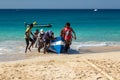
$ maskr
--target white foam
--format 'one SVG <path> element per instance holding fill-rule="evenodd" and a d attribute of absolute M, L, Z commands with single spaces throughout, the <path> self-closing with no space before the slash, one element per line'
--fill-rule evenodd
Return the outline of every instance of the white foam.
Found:
<path fill-rule="evenodd" d="M 71 48 L 76 49 L 78 50 L 79 48 L 84 47 L 93 47 L 106 46 L 120 46 L 120 42 L 96 42 L 90 41 L 88 42 L 73 42 L 71 46 Z"/>
<path fill-rule="evenodd" d="M 15 52 L 20 53 L 24 52 L 24 50 L 25 46 L 24 48 L 25 42 L 21 41 L 2 41 L 4 42 L 0 42 L 0 54 L 4 54 L 17 53 Z"/>
<path fill-rule="evenodd" d="M 0 55 L 2 54 L 4 53 L 0 53 Z"/>
<path fill-rule="evenodd" d="M 2 41 L 4 42 L 0 42 L 0 54 L 9 54 L 12 53 L 10 54 L 15 53 L 17 52 L 18 53 L 24 53 L 26 43 L 25 45 L 25 41 Z M 72 42 L 71 48 L 77 50 L 82 47 L 89 47 L 102 46 L 120 46 L 120 42 L 100 42 L 91 41 L 87 42 Z M 62 44 L 63 46 L 63 43 L 62 42 L 58 42 L 54 44 L 51 45 L 57 45 Z"/>
<path fill-rule="evenodd" d="M 4 48 L 0 48 L 0 54 L 4 54 L 2 53 L 3 49 Z"/>
<path fill-rule="evenodd" d="M 0 52 L 2 50 L 0 47 Z"/>

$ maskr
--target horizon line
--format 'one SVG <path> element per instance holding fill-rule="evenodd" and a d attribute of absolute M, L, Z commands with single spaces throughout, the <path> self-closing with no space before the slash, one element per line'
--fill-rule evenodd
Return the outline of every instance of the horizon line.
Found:
<path fill-rule="evenodd" d="M 1 9 L 66 9 L 64 10 L 69 9 L 74 9 L 72 10 L 77 9 L 75 10 L 80 9 L 82 9 L 80 10 L 85 9 L 120 9 L 120 8 L 0 8 Z"/>

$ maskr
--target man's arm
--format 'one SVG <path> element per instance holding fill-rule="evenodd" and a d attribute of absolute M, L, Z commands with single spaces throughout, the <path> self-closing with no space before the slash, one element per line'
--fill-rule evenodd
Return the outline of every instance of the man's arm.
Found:
<path fill-rule="evenodd" d="M 71 28 L 74 35 L 74 39 L 76 40 L 76 35 L 75 31 Z"/>
<path fill-rule="evenodd" d="M 64 35 L 63 34 L 63 28 L 60 32 L 60 36 Z"/>
<path fill-rule="evenodd" d="M 51 37 L 51 38 L 48 39 L 52 40 L 56 39 L 54 35 L 54 32 Z"/>
<path fill-rule="evenodd" d="M 31 31 L 31 35 L 34 36 L 34 35 Z"/>

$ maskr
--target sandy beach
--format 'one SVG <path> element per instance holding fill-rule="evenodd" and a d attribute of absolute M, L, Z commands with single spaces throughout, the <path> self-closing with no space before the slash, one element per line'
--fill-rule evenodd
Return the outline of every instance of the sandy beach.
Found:
<path fill-rule="evenodd" d="M 120 48 L 119 47 L 114 49 L 118 49 L 114 51 L 115 50 L 109 51 L 110 50 L 115 48 L 111 48 L 101 47 L 94 50 L 97 51 L 97 49 L 100 51 L 104 49 L 104 51 L 102 52 L 94 52 L 89 53 L 83 51 L 90 49 L 88 50 L 93 51 L 95 51 L 91 49 L 92 48 L 88 48 L 80 49 L 84 52 L 80 54 L 50 54 L 34 53 L 30 53 L 22 55 L 21 57 L 24 57 L 24 59 L 19 60 L 19 59 L 16 61 L 6 61 L 0 62 L 0 80 L 120 80 L 120 51 L 116 51 Z M 21 56 L 19 55 L 16 57 Z M 13 59 L 15 57 L 14 55 Z"/>

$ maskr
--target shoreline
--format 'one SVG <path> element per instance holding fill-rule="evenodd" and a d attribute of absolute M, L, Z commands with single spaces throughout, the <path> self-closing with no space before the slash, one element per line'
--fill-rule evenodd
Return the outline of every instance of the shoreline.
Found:
<path fill-rule="evenodd" d="M 25 42 L 25 40 L 19 41 L 14 40 L 16 41 L 13 40 L 6 40 L 8 41 L 4 40 L 6 41 L 1 41 L 0 44 L 0 54 L 7 53 L 11 52 L 14 53 L 14 51 L 19 51 L 19 53 L 22 53 L 23 52 L 26 45 Z M 120 46 L 120 42 L 114 42 L 110 41 L 106 42 L 108 41 L 104 42 L 91 41 L 85 42 L 78 42 L 73 40 L 71 47 L 74 49 L 77 48 L 78 49 L 82 47 L 99 47 L 110 46 L 114 46 L 112 47 L 116 46 Z"/>
<path fill-rule="evenodd" d="M 80 54 L 78 55 L 85 54 L 98 54 L 108 52 L 119 52 L 120 50 L 120 46 L 101 46 L 97 47 L 82 47 L 77 50 L 75 49 L 71 49 L 67 52 L 69 53 L 60 53 L 62 54 L 50 53 L 52 52 L 45 54 L 43 54 L 41 50 L 41 53 L 39 53 L 38 54 L 37 49 L 33 48 L 35 49 L 30 49 L 33 51 L 31 52 L 28 51 L 28 53 L 17 53 L 17 52 L 13 54 L 12 53 L 8 54 L 1 54 L 0 57 L 0 62 L 14 61 L 28 59 L 33 59 L 37 57 L 42 57 L 40 56 L 46 57 L 44 56 L 48 57 L 54 55 L 52 56 L 57 55 L 55 56 L 59 55 L 57 56 L 62 55 L 75 55 Z"/>

